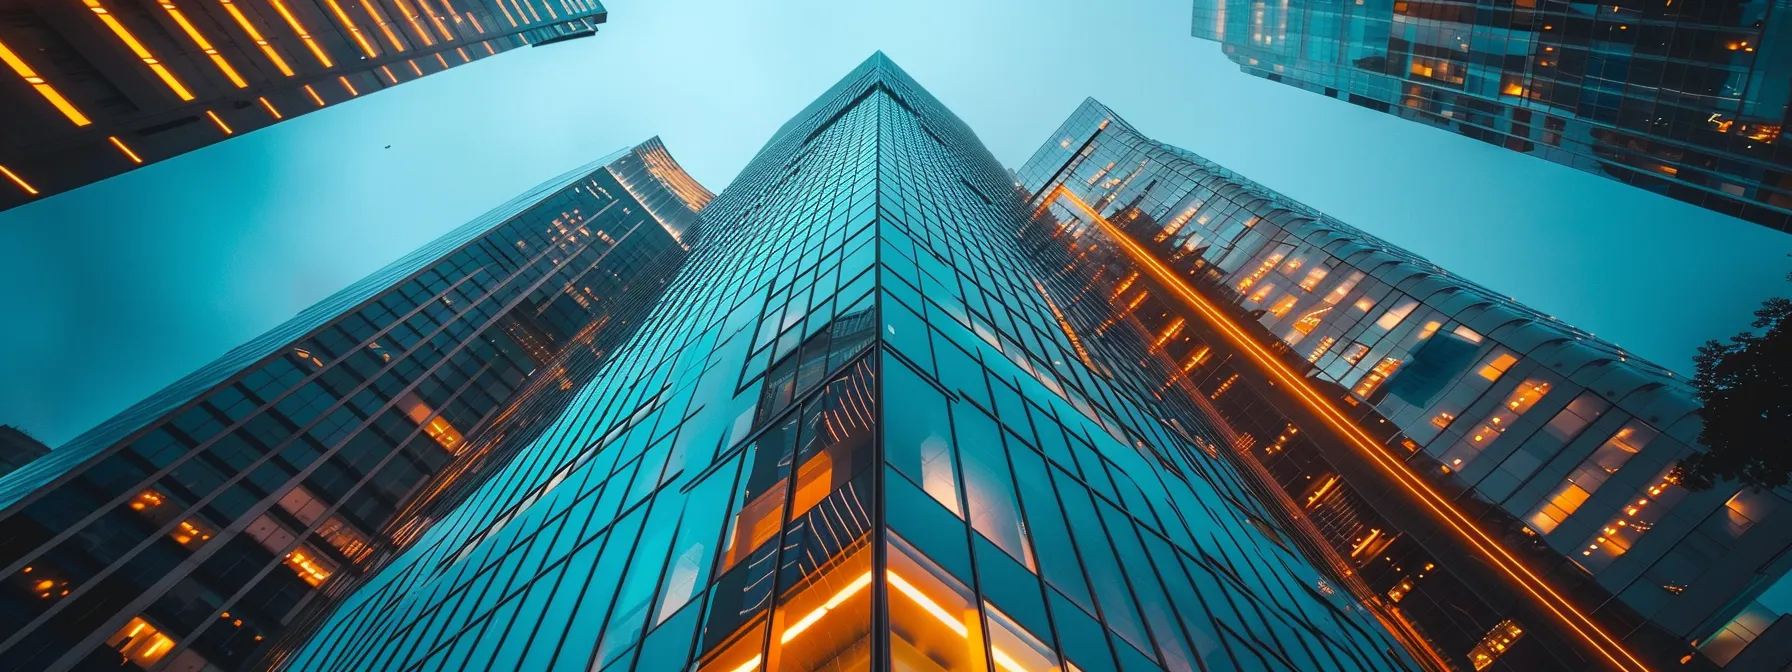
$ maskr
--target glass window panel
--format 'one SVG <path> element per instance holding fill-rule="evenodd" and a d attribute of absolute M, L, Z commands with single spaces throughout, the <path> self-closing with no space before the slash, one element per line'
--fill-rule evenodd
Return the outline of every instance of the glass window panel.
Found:
<path fill-rule="evenodd" d="M 973 527 L 1031 570 L 1037 571 L 1022 521 L 998 426 L 993 418 L 966 403 L 955 403 L 953 407 L 953 416 L 963 468 L 967 507 Z"/>
<path fill-rule="evenodd" d="M 886 459 L 898 470 L 920 485 L 928 494 L 954 514 L 962 516 L 958 496 L 947 397 L 897 359 L 886 355 L 884 359 L 886 375 L 884 397 L 890 405 L 889 414 L 904 421 L 891 423 L 887 430 L 885 447 Z"/>
<path fill-rule="evenodd" d="M 888 587 L 891 658 L 891 669 L 906 672 L 941 671 L 964 672 L 983 672 L 987 669 L 978 607 L 970 590 L 958 579 L 896 535 L 891 535 L 885 579 Z"/>

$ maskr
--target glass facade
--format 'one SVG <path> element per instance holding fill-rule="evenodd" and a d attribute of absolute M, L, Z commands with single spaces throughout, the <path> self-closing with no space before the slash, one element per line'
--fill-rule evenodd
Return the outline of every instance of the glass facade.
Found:
<path fill-rule="evenodd" d="M 71 0 L 64 2 L 8 2 L 0 25 L 0 158 L 0 211 L 66 191 L 290 118 L 513 49 L 593 35 L 608 13 L 597 0 Z"/>
<path fill-rule="evenodd" d="M 0 670 L 120 669 L 243 670 L 267 655 L 287 627 L 308 624 L 368 569 L 383 563 L 440 509 L 510 457 L 506 446 L 480 437 L 538 433 L 545 413 L 563 408 L 637 327 L 689 253 L 686 241 L 699 235 L 697 212 L 712 196 L 684 173 L 655 139 L 567 173 L 514 199 L 366 278 L 0 481 Z"/>
<path fill-rule="evenodd" d="M 1426 669 L 1383 624 L 1384 610 L 1358 599 L 1331 564 L 1314 562 L 1303 533 L 1215 448 L 1219 436 L 1201 409 L 1162 390 L 1175 369 L 1148 354 L 1150 343 L 1051 234 L 1059 224 L 1033 210 L 968 128 L 881 54 L 876 54 L 785 125 L 703 213 L 705 236 L 649 318 L 555 421 L 390 564 L 358 588 L 283 664 L 291 670 L 964 670 L 1133 672 L 1241 669 L 1363 670 Z"/>
<path fill-rule="evenodd" d="M 1544 585 L 1565 597 L 1555 608 L 1583 613 L 1638 658 L 1676 663 L 1788 570 L 1788 503 L 1784 493 L 1719 488 L 1695 494 L 1674 484 L 1670 467 L 1697 447 L 1697 402 L 1687 380 L 1218 166 L 1189 152 L 1151 140 L 1093 99 L 1081 105 L 1016 175 L 1037 206 L 1068 222 L 1063 236 L 1082 246 L 1084 262 L 1106 268 L 1115 297 L 1137 292 L 1135 313 L 1157 337 L 1157 345 L 1184 370 L 1197 400 L 1212 407 L 1236 449 L 1261 464 L 1364 579 L 1418 622 L 1444 653 L 1467 665 L 1472 651 L 1513 650 L 1510 669 L 1583 668 L 1604 654 L 1583 644 L 1547 610 L 1515 598 L 1529 586 Z M 1513 576 L 1485 570 L 1482 557 L 1509 556 Z M 1436 505 L 1447 526 L 1411 512 Z M 1516 638 L 1501 624 L 1524 610 Z"/>
<path fill-rule="evenodd" d="M 1792 96 L 1792 14 L 1766 0 L 1625 0 L 1595 3 L 1525 0 L 1473 3 L 1428 0 L 1296 1 L 1194 0 L 1193 36 L 1220 42 L 1226 55 L 1246 72 L 1533 155 L 1783 231 L 1792 231 L 1792 148 L 1778 142 Z"/>

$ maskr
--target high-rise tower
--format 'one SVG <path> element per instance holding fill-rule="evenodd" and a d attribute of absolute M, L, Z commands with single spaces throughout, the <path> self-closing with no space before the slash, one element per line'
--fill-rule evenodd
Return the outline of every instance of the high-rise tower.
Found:
<path fill-rule="evenodd" d="M 711 196 L 681 170 L 656 139 L 549 180 L 348 287 L 0 481 L 0 670 L 229 670 L 246 668 L 265 656 L 284 629 L 328 605 L 364 568 L 381 564 L 440 508 L 510 458 L 510 447 L 481 437 L 537 434 L 642 320 L 700 232 L 696 212 Z"/>
<path fill-rule="evenodd" d="M 1244 72 L 1443 129 L 1613 179 L 1781 231 L 1792 232 L 1792 148 L 1780 138 L 1792 98 L 1792 13 L 1766 0 L 1619 0 L 1595 3 L 1527 0 L 1478 4 L 1434 0 L 1294 1 L 1194 0 L 1193 35 L 1216 42 Z M 1448 166 L 1412 166 L 1414 173 L 1447 172 Z"/>
<path fill-rule="evenodd" d="M 2 0 L 0 8 L 0 117 L 0 211 L 65 191 L 288 119 L 519 47 L 543 45 L 593 34 L 608 15 L 599 0 Z"/>
<path fill-rule="evenodd" d="M 706 236 L 650 318 L 547 431 L 353 595 L 283 664 L 292 670 L 518 669 L 541 670 L 963 670 L 1129 672 L 1228 669 L 1425 669 L 1379 621 L 1386 613 L 1354 599 L 1356 583 L 1309 544 L 1307 535 L 1235 470 L 1200 410 L 1170 389 L 1172 364 L 1153 351 L 1149 336 L 1069 263 L 1072 256 L 967 127 L 882 55 L 876 54 L 786 124 L 702 214 Z"/>
<path fill-rule="evenodd" d="M 1361 577 L 1419 626 L 1448 659 L 1475 669 L 1621 669 L 1730 663 L 1778 616 L 1752 602 L 1792 568 L 1792 503 L 1784 492 L 1740 488 L 1732 483 L 1693 493 L 1676 484 L 1672 467 L 1698 447 L 1697 399 L 1690 384 L 1673 373 L 1195 155 L 1147 137 L 1098 101 L 1087 100 L 1035 153 L 1018 174 L 1035 203 L 1067 223 L 1063 236 L 1084 251 L 1077 262 L 1103 269 L 1175 361 L 1236 449 L 1267 469 Z M 1787 656 L 1771 644 L 1749 656 Z"/>

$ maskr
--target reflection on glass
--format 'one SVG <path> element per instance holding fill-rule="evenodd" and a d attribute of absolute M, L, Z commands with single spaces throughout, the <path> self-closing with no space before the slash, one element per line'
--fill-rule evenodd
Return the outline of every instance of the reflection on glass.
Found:
<path fill-rule="evenodd" d="M 982 672 L 986 669 L 976 601 L 966 586 L 900 538 L 891 533 L 885 580 L 888 586 L 891 653 L 891 669 L 896 672 L 931 672 L 937 670 L 959 672 Z"/>

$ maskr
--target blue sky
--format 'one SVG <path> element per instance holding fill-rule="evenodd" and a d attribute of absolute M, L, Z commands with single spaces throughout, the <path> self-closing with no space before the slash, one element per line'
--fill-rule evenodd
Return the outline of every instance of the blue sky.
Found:
<path fill-rule="evenodd" d="M 1785 291 L 1792 237 L 1454 135 L 1241 74 L 1211 43 L 1191 38 L 1186 0 L 908 0 L 903 2 L 612 0 L 610 24 L 595 38 L 512 52 L 304 117 L 0 215 L 0 352 L 0 418 L 56 445 L 367 273 L 537 182 L 656 133 L 699 180 L 719 192 L 776 127 L 877 48 L 882 49 L 971 125 L 1004 164 L 1017 167 L 1085 96 L 1097 96 L 1149 135 L 1178 144 L 1672 368 L 1687 371 L 1697 342 L 1743 328 L 1759 300 Z"/>

